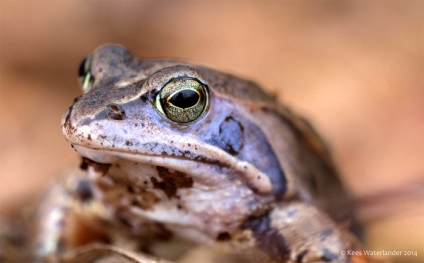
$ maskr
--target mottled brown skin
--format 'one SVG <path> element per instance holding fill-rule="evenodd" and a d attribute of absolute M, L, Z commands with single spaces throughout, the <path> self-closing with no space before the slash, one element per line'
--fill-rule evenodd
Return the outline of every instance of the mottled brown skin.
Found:
<path fill-rule="evenodd" d="M 349 197 L 338 176 L 326 146 L 306 121 L 280 104 L 252 82 L 204 67 L 177 61 L 161 60 L 140 60 L 121 46 L 105 44 L 88 56 L 79 72 L 85 94 L 76 99 L 62 120 L 64 136 L 85 159 L 83 165 L 52 188 L 39 212 L 39 235 L 34 241 L 36 253 L 41 257 L 57 255 L 75 248 L 69 229 L 72 224 L 65 221 L 72 215 L 81 213 L 107 225 L 101 234 L 95 231 L 101 240 L 120 247 L 122 239 L 137 240 L 128 249 L 136 251 L 140 249 L 149 252 L 157 240 L 179 240 L 200 246 L 224 245 L 235 251 L 257 251 L 268 260 L 276 262 L 349 262 L 349 258 L 340 254 L 341 250 L 354 248 L 354 244 L 344 228 L 352 218 L 352 209 Z M 177 85 L 175 97 L 158 98 L 164 86 L 175 81 L 193 83 L 193 87 Z M 174 119 L 172 113 L 162 111 L 174 102 L 183 105 L 175 111 L 188 115 Z M 188 120 L 184 124 L 175 120 Z"/>

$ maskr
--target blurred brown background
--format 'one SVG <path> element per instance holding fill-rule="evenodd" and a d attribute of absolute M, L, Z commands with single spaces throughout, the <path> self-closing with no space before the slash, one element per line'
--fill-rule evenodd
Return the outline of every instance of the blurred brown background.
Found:
<path fill-rule="evenodd" d="M 121 43 L 141 56 L 181 58 L 207 65 L 251 79 L 261 84 L 269 91 L 277 94 L 280 99 L 311 119 L 329 141 L 346 181 L 358 197 L 390 189 L 400 189 L 407 184 L 424 178 L 424 1 L 317 1 L 288 2 L 260 1 L 233 2 L 209 1 L 201 2 L 183 1 L 138 2 L 134 1 L 65 1 L 0 0 L 0 212 L 4 213 L 41 189 L 61 169 L 78 162 L 78 157 L 61 136 L 60 117 L 80 91 L 76 81 L 76 72 L 82 58 L 100 44 L 108 42 Z M 378 250 L 418 250 L 419 257 L 393 257 L 394 262 L 424 262 L 424 203 L 422 199 L 412 205 L 400 202 L 389 215 L 367 224 L 367 247 Z M 424 194 L 424 189 L 418 186 L 418 191 Z"/>

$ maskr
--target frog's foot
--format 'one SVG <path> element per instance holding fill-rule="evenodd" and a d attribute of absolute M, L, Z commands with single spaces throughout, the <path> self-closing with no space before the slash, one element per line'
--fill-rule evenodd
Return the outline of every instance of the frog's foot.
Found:
<path fill-rule="evenodd" d="M 100 204 L 94 200 L 91 183 L 87 178 L 86 170 L 72 169 L 66 173 L 49 189 L 44 197 L 41 205 L 37 210 L 35 219 L 31 226 L 33 230 L 30 241 L 34 256 L 40 258 L 44 258 L 57 255 L 80 246 L 94 242 L 109 243 L 110 239 L 107 225 L 98 215 L 101 208 Z"/>
<path fill-rule="evenodd" d="M 251 219 L 246 222 L 245 226 L 252 231 L 257 246 L 267 253 L 272 258 L 284 262 L 308 263 L 313 262 L 350 262 L 349 257 L 342 252 L 347 249 L 351 249 L 354 243 L 352 237 L 341 229 L 326 215 L 313 206 L 305 203 L 297 202 L 293 202 L 279 205 L 273 208 L 269 214 L 258 218 Z"/>

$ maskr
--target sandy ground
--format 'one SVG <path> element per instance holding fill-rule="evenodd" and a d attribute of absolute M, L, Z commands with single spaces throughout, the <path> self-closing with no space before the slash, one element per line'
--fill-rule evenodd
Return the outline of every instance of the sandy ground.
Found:
<path fill-rule="evenodd" d="M 122 43 L 141 56 L 180 58 L 204 64 L 254 80 L 311 120 L 325 136 L 332 148 L 345 180 L 358 197 L 365 196 L 389 189 L 402 189 L 406 184 L 424 179 L 424 1 L 361 1 L 357 2 L 329 1 L 276 2 L 272 1 L 221 2 L 217 1 L 192 2 L 164 1 L 159 2 L 115 1 L 60 1 L 0 0 L 0 211 L 4 213 L 39 191 L 63 168 L 78 162 L 78 157 L 61 136 L 60 117 L 80 91 L 76 81 L 76 71 L 82 58 L 100 44 L 109 42 Z M 424 258 L 424 231 L 421 223 L 424 218 L 424 199 L 411 204 L 396 197 L 389 205 L 392 209 L 382 218 L 367 224 L 367 241 L 370 248 L 376 250 L 418 251 L 418 257 L 393 257 L 393 262 L 421 262 Z M 424 194 L 422 184 L 415 190 Z"/>

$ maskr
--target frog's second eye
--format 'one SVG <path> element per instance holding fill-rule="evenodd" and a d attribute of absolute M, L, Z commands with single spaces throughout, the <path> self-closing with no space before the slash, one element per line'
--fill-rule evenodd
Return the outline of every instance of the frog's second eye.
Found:
<path fill-rule="evenodd" d="M 209 95 L 205 86 L 197 80 L 189 78 L 178 78 L 180 79 L 175 79 L 168 83 L 161 89 L 156 98 L 156 106 L 160 112 L 174 122 L 183 123 L 192 122 L 200 117 L 207 107 L 209 99 Z"/>
<path fill-rule="evenodd" d="M 94 78 L 91 72 L 90 66 L 91 62 L 91 56 L 87 56 L 81 63 L 78 72 L 78 79 L 81 87 L 84 93 L 88 92 L 90 89 L 94 81 Z"/>

